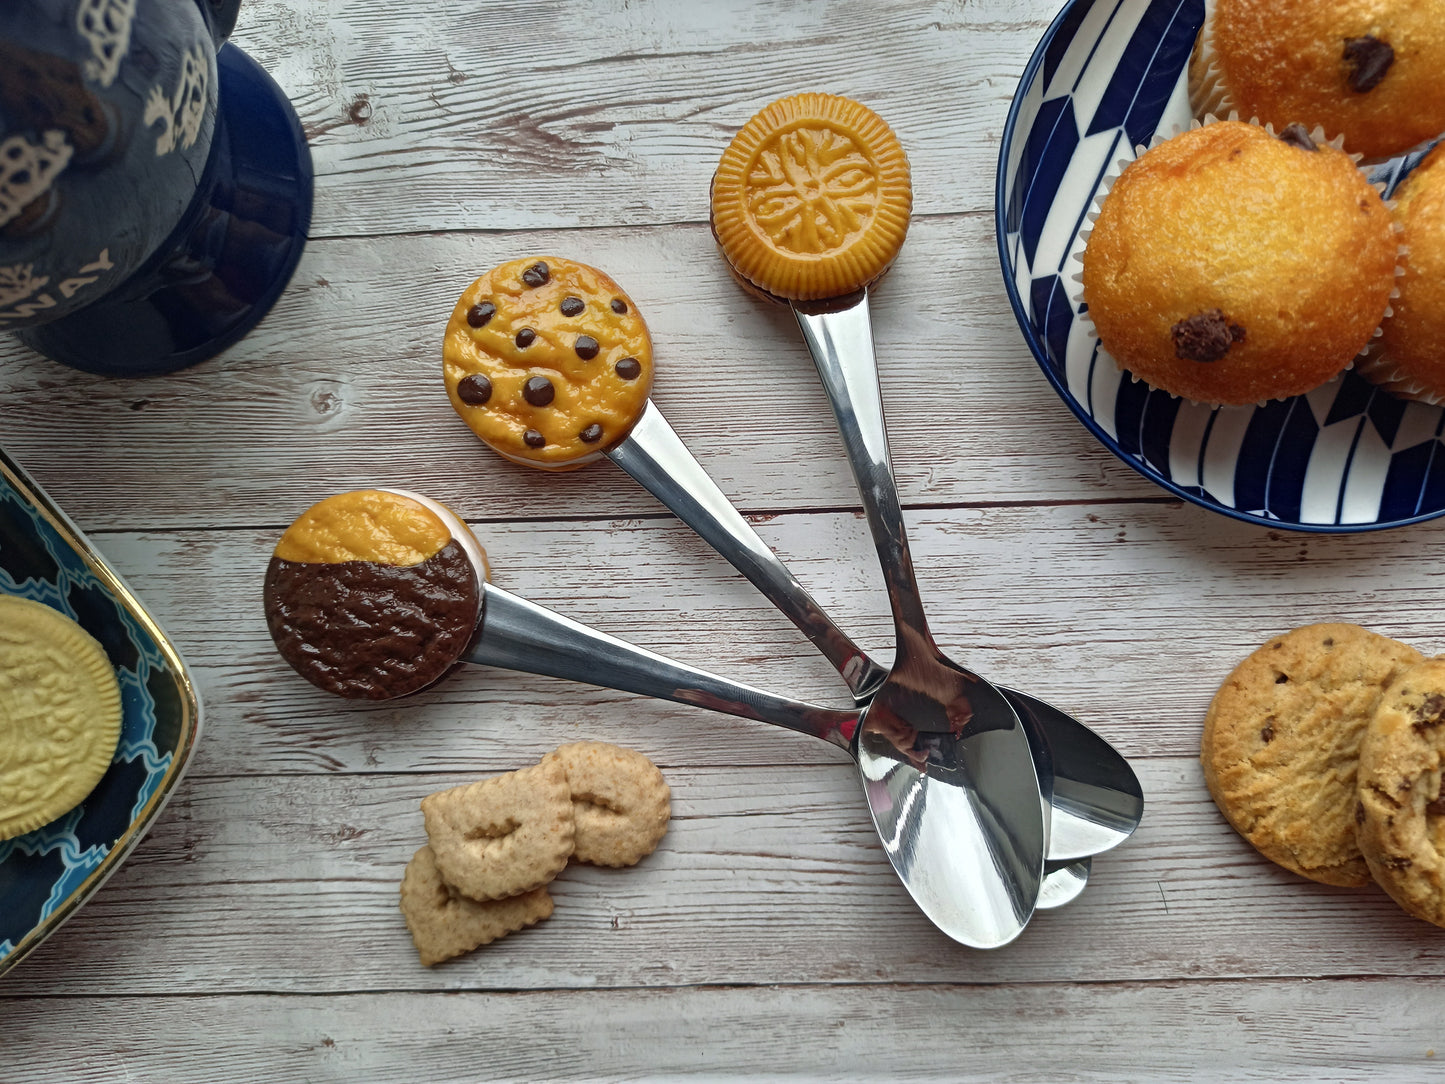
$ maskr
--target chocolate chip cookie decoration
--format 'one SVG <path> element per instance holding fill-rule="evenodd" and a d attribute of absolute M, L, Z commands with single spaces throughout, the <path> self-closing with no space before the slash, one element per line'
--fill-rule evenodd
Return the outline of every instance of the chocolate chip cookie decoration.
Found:
<path fill-rule="evenodd" d="M 488 302 L 473 305 L 468 311 L 466 319 L 469 326 L 476 328 L 485 326 L 495 313 L 495 306 Z"/>
<path fill-rule="evenodd" d="M 472 637 L 480 614 L 482 585 L 477 568 L 485 566 L 485 556 L 473 538 L 456 538 L 444 518 L 417 499 L 385 490 L 360 490 L 333 496 L 309 508 L 282 535 L 266 572 L 264 587 L 265 615 L 280 655 L 302 676 L 324 690 L 349 698 L 388 699 L 417 691 L 437 680 L 453 666 Z"/>
<path fill-rule="evenodd" d="M 523 388 L 523 395 L 527 402 L 534 406 L 546 406 L 554 400 L 555 390 L 550 380 L 543 377 L 532 377 L 527 380 Z"/>
<path fill-rule="evenodd" d="M 443 375 L 453 407 L 481 439 L 504 457 L 546 469 L 570 469 L 590 461 L 627 435 L 647 404 L 652 372 L 652 347 L 646 324 L 616 282 L 597 269 L 560 257 L 530 257 L 498 266 L 474 281 L 460 297 L 445 330 Z M 484 305 L 493 310 L 485 325 L 473 326 L 467 314 Z M 484 398 L 477 396 L 482 378 L 491 392 Z"/>
<path fill-rule="evenodd" d="M 460 381 L 457 390 L 459 398 L 468 405 L 479 406 L 488 402 L 492 393 L 492 385 L 486 376 L 479 374 L 473 374 Z"/>

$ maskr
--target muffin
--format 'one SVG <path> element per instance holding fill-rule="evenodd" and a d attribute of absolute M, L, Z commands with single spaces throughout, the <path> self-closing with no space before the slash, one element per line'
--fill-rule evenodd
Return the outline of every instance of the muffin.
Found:
<path fill-rule="evenodd" d="M 1377 330 L 1394 288 L 1398 246 L 1388 208 L 1347 155 L 1292 125 L 1277 137 L 1256 125 L 1227 120 L 1192 130 L 1156 145 L 1124 169 L 1103 201 L 1083 254 L 1083 296 L 1103 346 L 1124 370 L 1172 394 L 1207 404 L 1246 404 L 1305 393 L 1343 371 Z"/>
<path fill-rule="evenodd" d="M 834 95 L 807 93 L 775 101 L 750 119 L 727 146 L 712 179 L 709 220 L 720 249 L 740 283 L 771 298 L 793 301 L 825 300 L 846 296 L 875 282 L 895 260 L 907 232 L 912 206 L 911 180 L 906 156 L 894 132 L 878 115 L 856 101 Z"/>
<path fill-rule="evenodd" d="M 1190 72 L 1196 109 L 1226 116 L 1231 110 L 1279 128 L 1298 122 L 1310 127 L 1321 125 L 1328 137 L 1343 136 L 1346 150 L 1377 158 L 1400 153 L 1445 132 L 1445 12 L 1439 3 L 1422 0 L 1215 0 Z"/>
<path fill-rule="evenodd" d="M 1359 363 L 1360 373 L 1398 395 L 1433 403 L 1445 403 L 1445 144 L 1432 151 L 1397 190 L 1393 212 L 1403 234 L 1402 276 L 1398 282 L 1399 296 L 1391 301 L 1392 315 L 1384 323 L 1377 349 Z"/>

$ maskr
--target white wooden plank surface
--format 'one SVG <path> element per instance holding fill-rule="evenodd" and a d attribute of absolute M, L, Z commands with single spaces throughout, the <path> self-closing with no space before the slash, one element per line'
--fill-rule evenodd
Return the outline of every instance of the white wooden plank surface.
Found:
<path fill-rule="evenodd" d="M 0 357 L 5 447 L 86 527 L 213 526 L 288 522 L 325 486 L 331 491 L 369 484 L 403 484 L 451 500 L 467 518 L 518 519 L 652 513 L 657 502 L 609 463 L 554 476 L 507 462 L 480 443 L 449 407 L 441 381 L 440 336 L 457 296 L 474 277 L 505 259 L 553 252 L 609 269 L 650 322 L 657 358 L 656 402 L 723 489 L 748 511 L 856 507 L 857 499 L 825 399 L 790 316 L 744 295 L 728 274 L 705 225 L 630 230 L 426 236 L 312 243 L 290 289 L 259 329 L 221 357 L 170 377 L 118 382 L 68 371 L 9 343 Z M 1099 446 L 1053 394 L 1019 335 L 1002 289 L 989 218 L 964 215 L 918 222 L 907 250 L 878 291 L 875 321 L 893 451 L 905 503 L 911 504 L 1160 499 L 1165 495 Z M 144 486 L 144 500 L 116 501 L 116 493 Z"/>
<path fill-rule="evenodd" d="M 168 378 L 114 382 L 72 372 L 0 342 L 0 438 L 112 559 L 178 641 L 199 678 L 208 719 L 191 771 L 158 826 L 94 900 L 0 984 L 0 1081 L 640 1080 L 700 1076 L 1010 1080 L 1438 1080 L 1445 1042 L 1435 995 L 1445 971 L 1445 938 L 1380 895 L 1311 885 L 1264 862 L 1226 826 L 1202 786 L 1196 748 L 1207 699 L 1234 661 L 1274 632 L 1313 620 L 1352 620 L 1440 653 L 1445 545 L 1437 523 L 1368 536 L 1309 537 L 1240 524 L 1174 501 L 1099 447 L 1047 388 L 1009 314 L 993 245 L 993 170 L 1007 101 L 1055 0 L 824 2 L 621 0 L 558 4 L 256 0 L 245 4 L 237 38 L 294 97 L 319 169 L 314 236 L 291 288 L 260 328 L 221 358 Z M 704 220 L 707 179 L 737 125 L 774 96 L 818 87 L 867 100 L 899 130 L 913 162 L 917 214 L 904 255 L 877 293 L 875 311 L 892 445 L 921 583 L 940 642 L 986 675 L 1060 703 L 1108 737 L 1140 771 L 1149 807 L 1136 838 L 1098 861 L 1085 896 L 996 953 L 962 950 L 921 918 L 883 859 L 846 756 L 818 741 L 700 711 L 538 678 L 471 668 L 400 704 L 347 704 L 310 689 L 274 655 L 260 614 L 260 580 L 276 534 L 312 500 L 355 485 L 403 485 L 446 500 L 478 528 L 502 586 L 653 649 L 765 686 L 841 704 L 839 682 L 794 630 L 657 503 L 610 465 L 549 477 L 506 463 L 474 442 L 438 387 L 440 329 L 458 291 L 487 266 L 529 252 L 566 254 L 609 269 L 645 311 L 659 352 L 656 400 L 707 468 L 841 623 L 886 660 L 890 630 L 869 541 L 825 403 L 788 317 L 739 293 L 716 255 Z M 415 803 L 427 792 L 523 764 L 580 736 L 620 741 L 656 758 L 673 784 L 675 822 L 660 851 L 632 871 L 569 868 L 556 883 L 557 913 L 545 924 L 431 971 L 418 966 L 396 906 L 397 880 L 422 831 Z"/>

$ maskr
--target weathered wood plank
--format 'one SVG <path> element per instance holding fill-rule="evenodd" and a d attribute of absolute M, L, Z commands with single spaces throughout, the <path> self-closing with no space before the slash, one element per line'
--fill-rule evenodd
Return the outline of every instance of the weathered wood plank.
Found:
<path fill-rule="evenodd" d="M 1271 634 L 1323 619 L 1356 621 L 1435 653 L 1445 646 L 1437 621 L 1445 541 L 1429 524 L 1373 536 L 1273 537 L 1190 507 L 1138 505 L 1096 514 L 1078 507 L 917 510 L 908 516 L 916 566 L 938 640 L 958 658 L 994 680 L 1033 692 L 1077 714 L 1129 756 L 1195 756 L 1208 699 L 1236 662 Z M 276 530 L 103 534 L 100 544 L 181 645 L 200 681 L 208 722 L 193 767 L 204 774 L 498 769 L 586 728 L 682 765 L 836 763 L 832 747 L 769 726 L 548 679 L 468 666 L 429 691 L 392 703 L 346 702 L 317 691 L 291 672 L 273 649 L 262 615 L 261 582 Z M 645 647 L 750 683 L 845 707 L 842 683 L 805 640 L 725 563 L 675 520 L 478 523 L 498 585 Z M 823 604 L 867 648 L 887 659 L 893 636 L 866 527 L 853 513 L 772 516 L 757 527 Z"/>
<path fill-rule="evenodd" d="M 271 72 L 292 99 L 308 133 L 318 176 L 314 235 L 365 235 L 422 230 L 541 229 L 705 221 L 709 178 L 733 133 L 771 99 L 819 89 L 865 101 L 894 127 L 910 156 L 919 214 L 991 209 L 995 163 L 1009 99 L 1055 5 L 1017 0 L 976 3 L 892 2 L 884 13 L 866 0 L 803 4 L 734 0 L 700 6 L 663 0 L 463 5 L 434 0 L 408 5 L 405 20 L 384 0 L 282 2 L 259 0 L 244 7 L 234 40 Z"/>
<path fill-rule="evenodd" d="M 420 968 L 397 907 L 397 888 L 406 860 L 425 839 L 417 803 L 427 793 L 477 778 L 471 774 L 189 778 L 161 823 L 100 894 L 5 981 L 4 995 L 239 992 L 330 993 L 364 990 L 610 988 L 774 983 L 1068 983 L 1203 978 L 1445 975 L 1445 941 L 1437 930 L 1404 914 L 1380 892 L 1333 889 L 1307 882 L 1268 863 L 1232 832 L 1210 801 L 1193 760 L 1162 758 L 1138 762 L 1150 809 L 1134 839 L 1098 860 L 1086 894 L 1062 911 L 1040 914 L 1016 943 L 991 953 L 964 949 L 933 928 L 904 892 L 882 853 L 850 765 L 665 769 L 673 789 L 674 819 L 662 847 L 639 866 L 622 871 L 571 866 L 552 884 L 557 913 L 540 926 L 435 969 Z"/>
<path fill-rule="evenodd" d="M 94 997 L 4 1000 L 7 1070 L 34 1084 L 127 1080 L 248 1084 L 288 1080 L 353 1084 L 358 1081 L 667 1080 L 693 1074 L 761 1080 L 796 1074 L 810 1080 L 1117 1081 L 1225 1079 L 1244 1081 L 1438 1081 L 1438 1051 L 1444 1051 L 1434 984 L 1416 979 L 1309 982 L 1003 986 L 993 988 L 778 986 L 760 988 L 426 995 L 365 992 L 346 997 Z M 57 1031 L 86 1036 L 83 1042 L 55 1043 Z"/>
<path fill-rule="evenodd" d="M 411 486 L 450 501 L 469 518 L 502 519 L 645 514 L 660 510 L 656 501 L 609 463 L 554 476 L 507 462 L 480 443 L 451 410 L 441 383 L 440 335 L 460 291 L 480 272 L 519 255 L 557 253 L 607 268 L 631 294 L 651 326 L 659 366 L 654 399 L 725 492 L 750 512 L 857 506 L 857 498 L 825 398 L 791 317 L 744 294 L 728 275 L 705 226 L 376 239 L 312 243 L 289 290 L 258 329 L 221 357 L 176 375 L 140 380 L 109 380 L 67 370 L 8 340 L 0 345 L 4 445 L 86 529 L 282 524 L 322 493 L 376 484 Z M 894 459 L 905 504 L 1172 499 L 1103 450 L 1054 395 L 1026 348 L 1004 296 L 989 222 L 981 217 L 919 222 L 906 252 L 877 293 L 875 325 Z"/>

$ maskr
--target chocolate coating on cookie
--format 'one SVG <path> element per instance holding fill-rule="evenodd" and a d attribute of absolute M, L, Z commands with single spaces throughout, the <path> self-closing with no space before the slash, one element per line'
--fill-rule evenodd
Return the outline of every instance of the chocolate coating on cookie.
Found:
<path fill-rule="evenodd" d="M 322 501 L 297 520 L 283 537 L 268 566 L 264 583 L 264 605 L 268 627 L 281 655 L 302 676 L 325 691 L 350 698 L 389 699 L 420 690 L 442 677 L 457 661 L 474 633 L 481 609 L 482 587 L 472 556 L 436 515 L 408 498 L 383 491 L 357 491 Z"/>
<path fill-rule="evenodd" d="M 552 256 L 514 261 L 493 269 L 472 283 L 459 299 L 447 327 L 444 348 L 444 377 L 454 408 L 479 437 L 506 457 L 548 469 L 568 469 L 592 460 L 628 433 L 646 406 L 652 371 L 651 344 L 645 322 L 611 279 L 597 269 Z M 480 328 L 470 325 L 465 314 L 483 304 L 492 306 L 495 314 Z M 485 379 L 492 393 L 481 403 L 468 399 L 468 381 Z"/>

